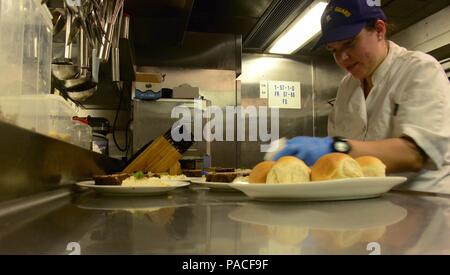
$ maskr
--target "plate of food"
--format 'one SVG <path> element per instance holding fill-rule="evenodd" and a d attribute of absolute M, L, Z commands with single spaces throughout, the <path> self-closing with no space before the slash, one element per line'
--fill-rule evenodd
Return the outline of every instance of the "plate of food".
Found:
<path fill-rule="evenodd" d="M 95 176 L 93 180 L 80 182 L 76 184 L 81 187 L 86 187 L 103 194 L 126 195 L 161 195 L 177 188 L 188 186 L 191 183 L 187 182 L 170 180 L 165 180 L 155 177 L 150 177 L 139 172 L 132 175 L 124 174 L 119 174 L 100 176 Z"/>
<path fill-rule="evenodd" d="M 162 174 L 158 176 L 161 180 L 170 181 L 177 181 L 190 182 L 191 179 L 185 175 L 170 175 Z"/>
<path fill-rule="evenodd" d="M 253 184 L 231 183 L 230 187 L 240 190 L 252 199 L 260 200 L 281 201 L 321 201 L 344 200 L 365 199 L 378 197 L 387 192 L 397 185 L 406 181 L 406 178 L 402 177 L 368 178 L 359 178 L 347 179 L 301 183 L 277 184 Z"/>
<path fill-rule="evenodd" d="M 237 171 L 239 172 L 212 172 L 208 173 L 205 177 L 195 180 L 191 180 L 191 183 L 197 184 L 214 190 L 225 191 L 239 191 L 236 189 L 231 187 L 230 184 L 234 182 L 235 183 L 248 183 L 248 172 L 243 172 Z"/>
<path fill-rule="evenodd" d="M 195 181 L 202 181 L 206 180 L 206 176 L 201 176 L 203 177 L 187 177 L 190 182 Z"/>
<path fill-rule="evenodd" d="M 215 190 L 225 191 L 238 192 L 238 190 L 230 186 L 230 183 L 224 182 L 209 182 L 205 180 L 207 179 L 199 179 L 195 180 L 191 180 L 191 183 L 195 184 Z"/>
<path fill-rule="evenodd" d="M 386 167 L 379 159 L 372 157 L 364 157 L 356 160 L 345 154 L 332 153 L 321 158 L 310 168 L 300 159 L 293 157 L 284 157 L 276 162 L 266 161 L 256 165 L 250 174 L 248 183 L 231 183 L 230 187 L 241 191 L 251 198 L 257 200 L 280 201 L 325 201 L 344 200 L 365 199 L 378 197 L 407 180 L 405 177 L 386 177 L 385 172 Z"/>

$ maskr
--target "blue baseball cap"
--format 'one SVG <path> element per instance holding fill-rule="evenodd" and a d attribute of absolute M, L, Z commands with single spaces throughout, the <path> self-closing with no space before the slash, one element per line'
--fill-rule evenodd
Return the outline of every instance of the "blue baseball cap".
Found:
<path fill-rule="evenodd" d="M 387 17 L 382 10 L 376 3 L 381 1 L 373 0 L 331 0 L 327 6 L 321 18 L 321 23 L 322 35 L 318 42 L 314 45 L 313 50 L 315 50 L 329 43 L 345 40 L 353 38 L 359 34 L 369 21 L 378 19 L 387 21 Z"/>

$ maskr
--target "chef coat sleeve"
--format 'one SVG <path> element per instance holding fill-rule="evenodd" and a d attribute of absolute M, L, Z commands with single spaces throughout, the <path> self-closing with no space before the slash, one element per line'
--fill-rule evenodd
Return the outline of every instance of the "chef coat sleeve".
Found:
<path fill-rule="evenodd" d="M 429 158 L 427 165 L 427 169 L 440 169 L 444 163 L 445 157 L 449 150 L 450 134 L 450 84 L 445 73 L 440 65 L 435 59 L 424 54 L 417 57 L 412 58 L 408 67 L 409 69 L 402 78 L 402 84 L 399 90 L 398 96 L 395 100 L 398 107 L 397 112 L 394 116 L 394 127 L 399 127 L 399 132 L 413 139 L 418 146 L 426 153 Z"/>

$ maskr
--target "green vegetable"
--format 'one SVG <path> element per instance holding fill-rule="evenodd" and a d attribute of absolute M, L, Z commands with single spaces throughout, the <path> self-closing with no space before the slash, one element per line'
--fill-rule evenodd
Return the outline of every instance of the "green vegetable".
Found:
<path fill-rule="evenodd" d="M 139 180 L 144 178 L 145 176 L 143 172 L 142 171 L 138 171 L 136 172 L 132 175 L 136 178 L 135 179 Z"/>

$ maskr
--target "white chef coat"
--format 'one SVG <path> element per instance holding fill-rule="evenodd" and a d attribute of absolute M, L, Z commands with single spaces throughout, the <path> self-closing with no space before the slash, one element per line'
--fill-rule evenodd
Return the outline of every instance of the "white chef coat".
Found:
<path fill-rule="evenodd" d="M 389 42 L 390 46 L 388 55 L 373 75 L 373 87 L 366 100 L 360 81 L 349 74 L 342 81 L 339 87 L 335 104 L 328 120 L 328 136 L 340 136 L 355 140 L 368 141 L 374 141 L 399 137 L 406 135 L 413 139 L 420 148 L 428 155 L 429 159 L 425 169 L 419 173 L 412 173 L 404 174 L 410 179 L 408 184 L 399 187 L 413 190 L 450 193 L 450 176 L 445 179 L 450 173 L 450 83 L 441 65 L 431 56 L 421 52 L 409 51 L 397 45 L 393 42 Z"/>

